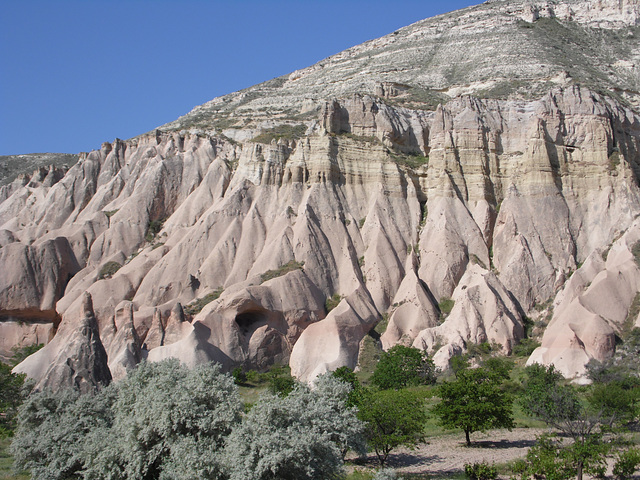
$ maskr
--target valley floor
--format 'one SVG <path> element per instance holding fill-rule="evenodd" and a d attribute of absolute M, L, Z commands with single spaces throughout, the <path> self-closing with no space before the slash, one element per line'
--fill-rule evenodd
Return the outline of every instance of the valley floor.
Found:
<path fill-rule="evenodd" d="M 536 437 L 550 430 L 542 428 L 516 428 L 511 431 L 505 430 L 494 430 L 484 433 L 474 433 L 471 438 L 473 443 L 471 447 L 466 447 L 463 433 L 450 433 L 428 437 L 427 442 L 412 450 L 404 448 L 392 451 L 388 460 L 388 467 L 395 469 L 401 478 L 407 480 L 466 479 L 463 466 L 467 463 L 485 462 L 497 465 L 501 479 L 509 479 L 511 475 L 506 467 L 514 461 L 525 456 L 529 448 L 535 443 Z M 348 478 L 358 478 L 357 472 L 370 471 L 378 466 L 375 453 L 370 453 L 365 461 L 355 460 L 349 470 L 352 474 Z M 607 478 L 612 478 L 612 464 L 610 460 Z M 632 479 L 640 479 L 636 474 Z"/>

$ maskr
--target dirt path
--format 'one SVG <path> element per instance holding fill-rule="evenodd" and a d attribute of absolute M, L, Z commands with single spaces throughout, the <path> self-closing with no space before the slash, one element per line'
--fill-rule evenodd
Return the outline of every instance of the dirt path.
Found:
<path fill-rule="evenodd" d="M 400 449 L 392 451 L 388 461 L 389 466 L 394 468 L 399 473 L 422 473 L 436 476 L 440 475 L 444 476 L 463 471 L 464 464 L 485 461 L 489 463 L 505 463 L 525 456 L 529 448 L 534 444 L 536 436 L 546 431 L 542 429 L 524 428 L 518 428 L 511 431 L 505 430 L 496 430 L 485 433 L 475 433 L 470 437 L 473 443 L 471 447 L 466 446 L 463 433 L 455 433 L 429 438 L 427 444 L 420 445 L 416 450 Z M 375 466 L 377 461 L 375 454 L 370 454 L 367 459 L 367 466 Z"/>

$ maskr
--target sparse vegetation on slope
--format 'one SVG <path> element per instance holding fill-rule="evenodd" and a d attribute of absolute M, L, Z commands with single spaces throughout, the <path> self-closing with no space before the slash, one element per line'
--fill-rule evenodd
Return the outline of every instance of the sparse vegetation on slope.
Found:
<path fill-rule="evenodd" d="M 276 142 L 282 139 L 285 140 L 296 140 L 300 138 L 305 134 L 307 128 L 304 124 L 294 125 L 283 124 L 266 130 L 251 140 L 252 142 L 268 144 L 275 140 Z"/>
<path fill-rule="evenodd" d="M 219 288 L 212 292 L 196 300 L 189 304 L 184 307 L 184 312 L 189 315 L 193 316 L 201 312 L 204 307 L 208 304 L 220 297 L 224 290 L 221 286 Z"/>
<path fill-rule="evenodd" d="M 98 279 L 102 280 L 103 279 L 111 278 L 122 266 L 121 264 L 115 261 L 109 261 L 102 266 L 99 272 Z"/>
<path fill-rule="evenodd" d="M 38 153 L 34 154 L 12 155 L 0 156 L 0 186 L 10 183 L 21 174 L 30 174 L 38 168 L 53 165 L 57 167 L 66 168 L 73 166 L 78 161 L 79 157 L 77 154 L 47 153 Z"/>
<path fill-rule="evenodd" d="M 273 270 L 269 270 L 261 275 L 261 282 L 263 283 L 267 281 L 284 275 L 290 272 L 303 269 L 304 265 L 304 262 L 299 262 L 295 260 L 290 260 L 287 264 L 283 265 L 277 269 Z"/>

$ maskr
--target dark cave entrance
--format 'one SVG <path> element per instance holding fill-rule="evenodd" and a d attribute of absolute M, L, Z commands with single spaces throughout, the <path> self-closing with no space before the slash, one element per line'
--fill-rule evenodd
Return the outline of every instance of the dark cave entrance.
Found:
<path fill-rule="evenodd" d="M 268 324 L 268 312 L 259 310 L 255 310 L 253 311 L 247 311 L 237 314 L 235 320 L 240 330 L 243 335 L 249 335 L 259 327 Z"/>

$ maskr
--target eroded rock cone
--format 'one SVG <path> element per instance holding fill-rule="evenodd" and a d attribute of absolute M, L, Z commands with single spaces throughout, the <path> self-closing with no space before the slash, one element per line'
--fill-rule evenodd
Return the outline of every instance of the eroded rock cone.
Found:
<path fill-rule="evenodd" d="M 181 303 L 176 303 L 172 309 L 171 313 L 167 321 L 162 345 L 168 345 L 176 342 L 182 338 L 190 329 L 189 327 L 185 328 L 185 316 Z"/>
<path fill-rule="evenodd" d="M 60 351 L 40 383 L 36 384 L 36 390 L 49 389 L 54 391 L 70 387 L 75 388 L 84 393 L 106 386 L 113 380 L 107 362 L 107 354 L 101 341 L 95 316 L 93 310 L 91 294 L 85 293 L 83 299 L 82 313 L 83 317 L 78 328 L 72 334 L 66 343 L 64 350 Z"/>
<path fill-rule="evenodd" d="M 147 350 L 150 350 L 159 346 L 164 346 L 165 330 L 162 321 L 161 315 L 158 309 L 154 309 L 154 312 L 151 327 L 145 339 L 145 345 Z"/>
<path fill-rule="evenodd" d="M 141 343 L 134 326 L 133 309 L 133 304 L 130 302 L 125 302 L 116 312 L 116 323 L 117 331 L 108 353 L 109 353 L 109 367 L 115 381 L 126 376 L 128 371 L 136 367 L 142 358 L 141 347 Z"/>

